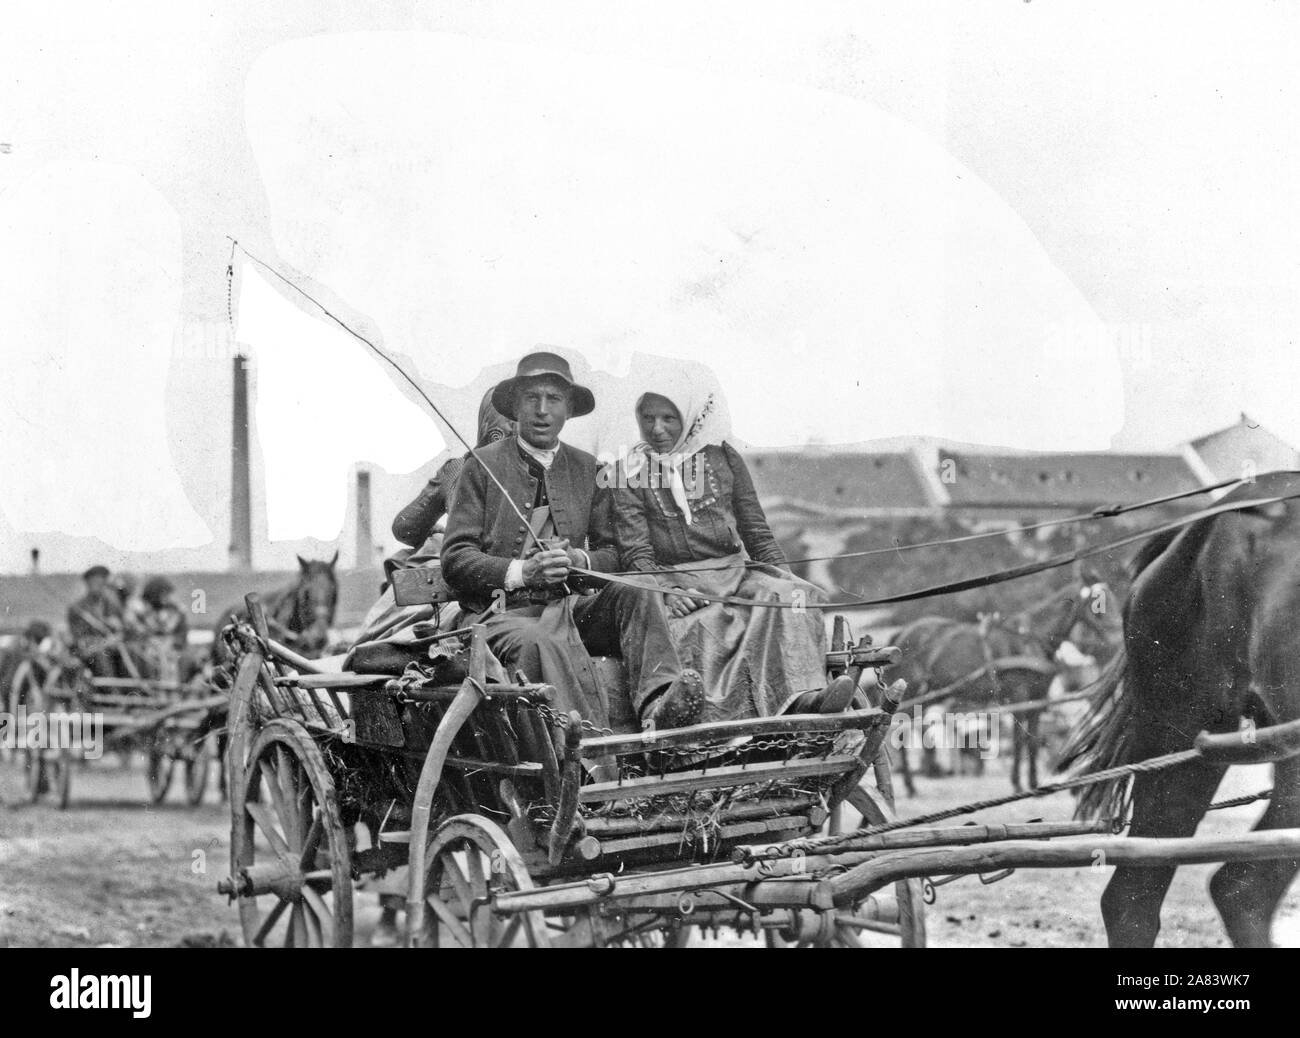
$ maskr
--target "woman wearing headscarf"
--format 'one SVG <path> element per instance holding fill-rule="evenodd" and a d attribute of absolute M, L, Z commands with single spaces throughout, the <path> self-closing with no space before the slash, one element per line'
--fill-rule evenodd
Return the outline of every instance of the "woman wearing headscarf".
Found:
<path fill-rule="evenodd" d="M 725 440 L 730 431 L 725 402 L 715 381 L 681 370 L 658 376 L 636 402 L 635 415 L 642 438 L 627 455 L 615 484 L 615 508 L 623 568 L 646 572 L 678 592 L 669 596 L 670 627 L 683 664 L 701 672 L 708 696 L 705 721 L 772 715 L 788 711 L 842 711 L 853 695 L 852 679 L 838 678 L 828 689 L 825 672 L 826 634 L 819 588 L 791 574 L 785 555 L 772 534 L 743 457 Z M 692 597 L 691 592 L 753 600 L 757 607 L 711 602 Z M 808 609 L 764 608 L 757 603 L 803 601 Z"/>

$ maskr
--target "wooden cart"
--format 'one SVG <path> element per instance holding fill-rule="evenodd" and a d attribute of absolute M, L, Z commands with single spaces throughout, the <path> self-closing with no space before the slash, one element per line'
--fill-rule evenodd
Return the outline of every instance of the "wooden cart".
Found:
<path fill-rule="evenodd" d="M 115 639 L 106 648 L 119 659 L 127 677 L 96 677 L 84 661 L 66 652 L 51 660 L 42 682 L 25 687 L 25 705 L 28 717 L 37 712 L 51 720 L 45 745 L 25 749 L 26 794 L 32 803 L 51 795 L 62 809 L 68 807 L 75 761 L 84 757 L 89 745 L 81 726 L 95 724 L 101 739 L 100 752 L 145 753 L 150 802 L 160 803 L 168 793 L 178 764 L 183 770 L 187 803 L 200 804 L 208 787 L 211 770 L 219 761 L 218 733 L 224 722 L 226 696 L 213 695 L 202 675 L 182 683 L 175 665 L 179 656 L 160 643 L 133 652 L 125 642 Z"/>
<path fill-rule="evenodd" d="M 842 714 L 769 717 L 626 735 L 594 730 L 578 716 L 553 711 L 554 688 L 526 682 L 488 683 L 484 627 L 474 626 L 442 635 L 446 655 L 426 670 L 402 676 L 328 673 L 270 638 L 256 596 L 248 596 L 250 623 L 226 629 L 237 667 L 230 701 L 228 767 L 232 812 L 231 876 L 219 888 L 237 902 L 248 945 L 351 946 L 354 884 L 360 878 L 406 867 L 410 943 L 466 946 L 678 943 L 691 927 L 727 927 L 764 934 L 769 944 L 857 945 L 866 937 L 914 947 L 925 941 L 921 882 L 907 878 L 857 903 L 834 907 L 817 901 L 821 873 L 792 863 L 756 879 L 777 879 L 776 884 L 712 880 L 715 872 L 736 872 L 730 856 L 738 845 L 814 834 L 834 824 L 843 805 L 852 807 L 870 824 L 892 819 L 892 794 L 883 740 L 904 687 L 885 688 L 878 670 L 899 660 L 897 650 L 849 642 L 840 622 L 827 669 L 859 676 L 864 699 Z M 497 911 L 508 895 L 542 895 L 574 882 L 594 892 L 614 878 L 641 883 L 637 895 L 577 904 L 563 897 L 519 911 Z M 617 661 L 597 660 L 599 672 L 619 681 Z M 613 767 L 603 782 L 590 776 L 596 762 Z"/>

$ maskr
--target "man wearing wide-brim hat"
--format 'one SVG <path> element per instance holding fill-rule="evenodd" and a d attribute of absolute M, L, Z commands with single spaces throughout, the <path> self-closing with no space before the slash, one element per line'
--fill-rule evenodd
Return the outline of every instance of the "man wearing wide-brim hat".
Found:
<path fill-rule="evenodd" d="M 664 728 L 696 723 L 704 702 L 698 673 L 682 668 L 672 641 L 661 596 L 618 585 L 590 587 L 573 568 L 612 573 L 619 563 L 609 488 L 597 486 L 598 459 L 558 439 L 567 419 L 590 414 L 596 405 L 591 391 L 574 380 L 568 361 L 554 352 L 538 351 L 521 358 L 514 376 L 501 382 L 492 393 L 493 406 L 516 424 L 516 433 L 480 449 L 465 463 L 451 504 L 441 556 L 442 575 L 466 611 L 487 625 L 490 648 L 509 670 L 522 669 L 529 679 L 555 685 L 559 710 L 573 710 L 602 728 L 619 719 Z M 601 687 L 589 655 L 620 655 L 626 668 L 632 716 Z"/>

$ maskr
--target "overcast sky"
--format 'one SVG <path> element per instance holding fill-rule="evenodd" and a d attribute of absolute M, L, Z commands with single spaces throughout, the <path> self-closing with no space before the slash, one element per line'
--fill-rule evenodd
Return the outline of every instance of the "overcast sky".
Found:
<path fill-rule="evenodd" d="M 330 536 L 345 504 L 339 484 L 355 460 L 405 472 L 438 453 L 447 432 L 418 413 L 364 354 L 270 288 L 262 296 L 241 264 L 227 312 L 228 234 L 320 288 L 349 318 L 405 358 L 460 416 L 473 411 L 479 371 L 542 341 L 566 346 L 594 369 L 623 375 L 633 351 L 709 361 L 729 394 L 739 439 L 765 445 L 921 433 L 1023 448 L 1165 448 L 1247 412 L 1300 443 L 1295 337 L 1300 324 L 1296 8 L 1281 4 L 995 3 L 911 6 L 860 3 L 374 4 L 357 14 L 340 4 L 290 3 L 9 5 L 0 50 L 0 312 L 6 325 L 0 405 L 0 569 L 23 568 L 28 543 L 49 531 L 104 544 L 186 564 L 223 562 L 228 508 L 229 316 L 257 355 L 259 449 L 273 536 Z M 619 412 L 573 432 L 589 441 L 618 437 Z"/>

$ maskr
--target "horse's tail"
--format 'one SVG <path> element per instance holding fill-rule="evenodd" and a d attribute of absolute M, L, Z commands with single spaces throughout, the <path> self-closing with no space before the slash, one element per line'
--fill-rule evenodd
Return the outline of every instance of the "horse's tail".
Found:
<path fill-rule="evenodd" d="M 1072 770 L 1082 775 L 1131 762 L 1134 696 L 1125 694 L 1124 681 L 1127 668 L 1126 654 L 1122 646 L 1094 683 L 1088 711 L 1070 735 L 1057 766 L 1057 772 Z M 1075 815 L 1081 819 L 1107 817 L 1117 820 L 1127 818 L 1131 797 L 1131 782 L 1129 776 L 1086 786 L 1077 801 Z"/>

